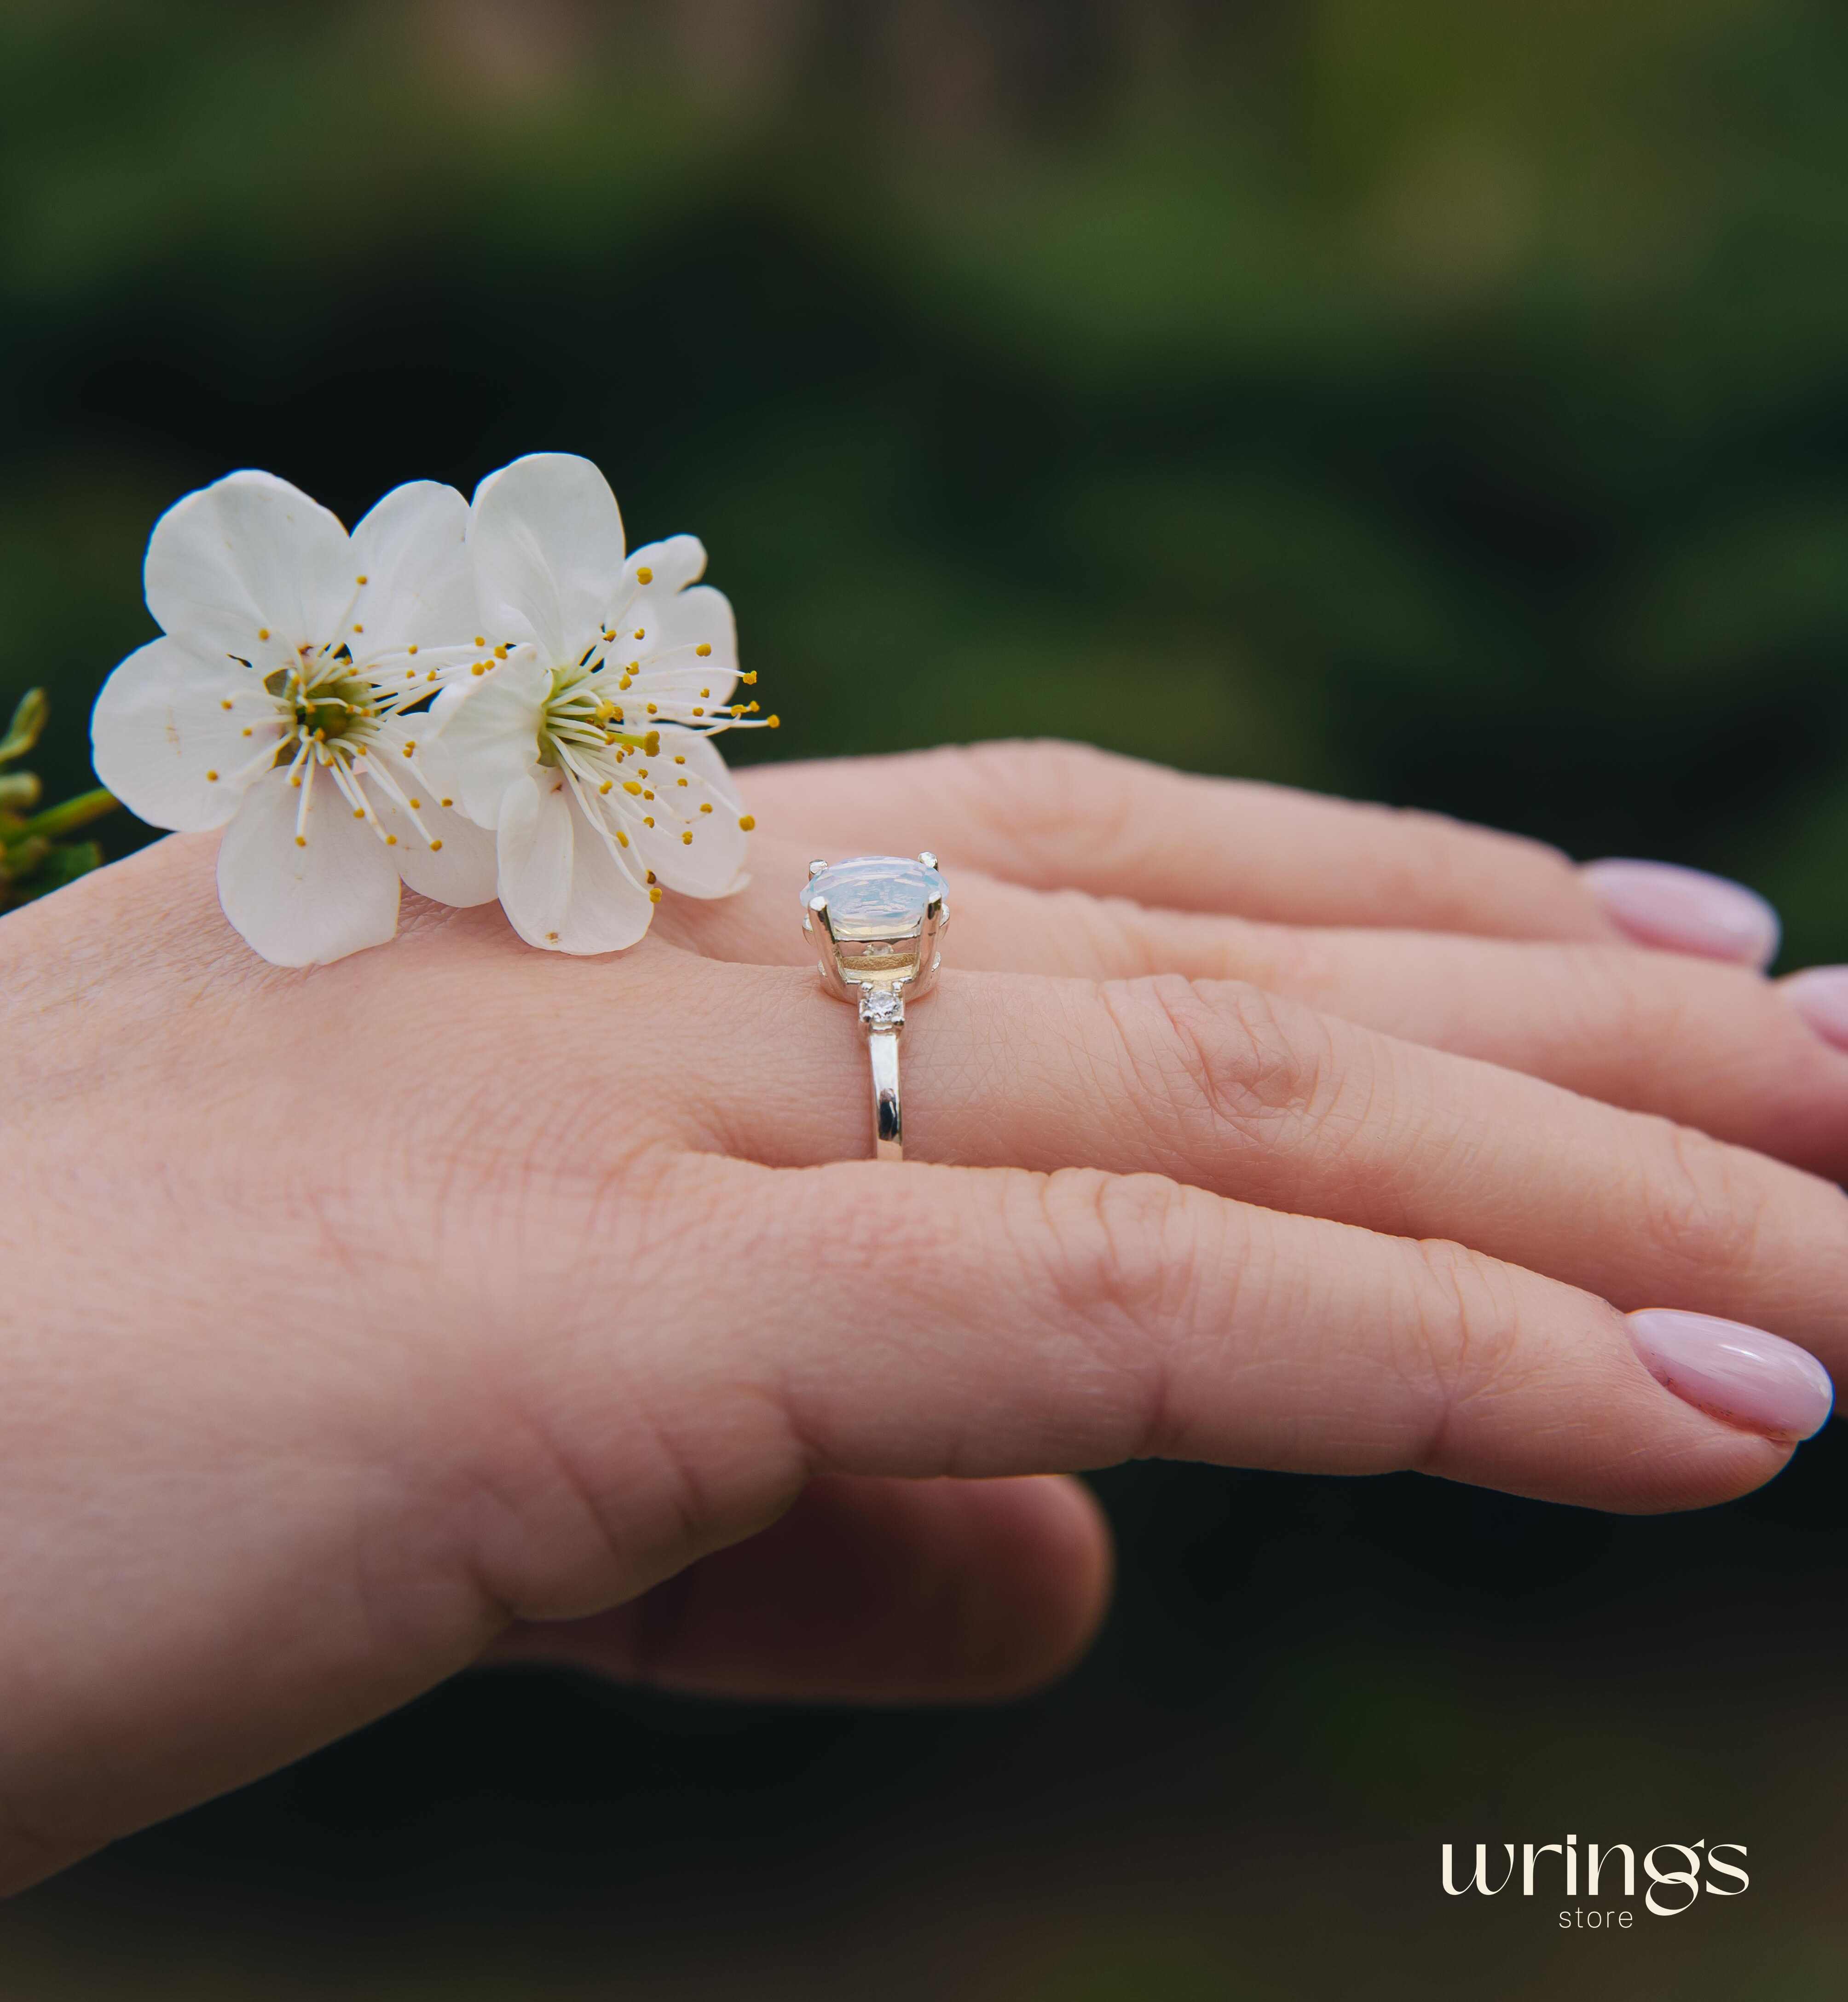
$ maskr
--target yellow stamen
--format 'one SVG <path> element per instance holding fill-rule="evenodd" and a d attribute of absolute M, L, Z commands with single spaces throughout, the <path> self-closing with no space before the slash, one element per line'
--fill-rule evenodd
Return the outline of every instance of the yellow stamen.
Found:
<path fill-rule="evenodd" d="M 640 567 L 636 571 L 637 581 L 644 586 L 652 583 L 653 575 L 651 569 L 647 567 Z"/>
<path fill-rule="evenodd" d="M 748 814 L 740 817 L 738 825 L 741 829 L 748 832 L 754 830 L 756 825 L 754 816 Z"/>
<path fill-rule="evenodd" d="M 706 657 L 711 654 L 712 648 L 709 643 L 701 643 L 696 647 L 696 656 L 702 657 Z"/>

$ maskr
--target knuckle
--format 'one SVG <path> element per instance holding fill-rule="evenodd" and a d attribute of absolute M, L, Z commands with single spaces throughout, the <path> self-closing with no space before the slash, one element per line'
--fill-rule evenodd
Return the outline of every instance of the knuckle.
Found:
<path fill-rule="evenodd" d="M 1124 1070 L 1136 1085 L 1152 1121 L 1167 1134 L 1191 1139 L 1202 1128 L 1273 1146 L 1302 1125 L 1318 1125 L 1327 1117 L 1341 1090 L 1327 1027 L 1313 1013 L 1285 1004 L 1248 982 L 1215 983 L 1211 989 L 1178 975 L 1166 975 L 1107 985 L 1099 991 Z"/>
<path fill-rule="evenodd" d="M 1070 1327 L 1080 1331 L 1088 1345 L 1090 1365 L 1100 1378 L 1100 1409 L 1127 1415 L 1130 1457 L 1143 1453 L 1166 1433 L 1168 1390 L 1178 1335 L 1197 1320 L 1201 1283 L 1196 1193 L 1156 1174 L 1113 1176 L 1089 1170 L 1062 1170 L 1041 1184 L 1041 1225 L 1030 1236 L 1050 1246 L 1048 1282 Z"/>
<path fill-rule="evenodd" d="M 1386 851 L 1396 855 L 1406 886 L 1427 909 L 1466 912 L 1479 907 L 1484 894 L 1505 895 L 1512 870 L 1515 879 L 1570 893 L 1576 882 L 1574 865 L 1560 850 L 1532 839 L 1468 825 L 1446 815 L 1419 808 L 1388 807 L 1391 830 L 1396 837 Z"/>
<path fill-rule="evenodd" d="M 1741 1268 L 1754 1263 L 1767 1218 L 1770 1193 L 1749 1157 L 1696 1130 L 1664 1120 L 1656 1122 L 1663 1142 L 1643 1181 L 1643 1202 L 1651 1240 L 1672 1264 L 1686 1269 Z"/>
<path fill-rule="evenodd" d="M 968 809 L 1030 857 L 1048 856 L 1081 828 L 1088 852 L 1113 856 L 1124 843 L 1131 825 L 1135 762 L 1085 744 L 1053 739 L 1034 739 L 956 747 L 943 754 L 951 762 L 958 794 Z"/>
<path fill-rule="evenodd" d="M 1417 1242 L 1416 1296 L 1404 1323 L 1408 1338 L 1399 1366 L 1413 1393 L 1431 1400 L 1431 1419 L 1418 1465 L 1428 1467 L 1442 1462 L 1445 1435 L 1463 1404 L 1492 1393 L 1514 1376 L 1524 1348 L 1522 1307 L 1515 1271 L 1448 1240 L 1425 1240 Z"/>

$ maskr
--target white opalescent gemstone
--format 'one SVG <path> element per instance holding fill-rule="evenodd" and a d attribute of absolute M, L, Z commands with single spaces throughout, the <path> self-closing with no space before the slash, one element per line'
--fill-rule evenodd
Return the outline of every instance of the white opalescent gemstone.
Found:
<path fill-rule="evenodd" d="M 807 882 L 801 894 L 805 913 L 817 895 L 826 898 L 829 923 L 837 940 L 901 938 L 919 930 L 930 902 L 947 895 L 942 874 L 913 858 L 869 856 L 832 866 Z"/>

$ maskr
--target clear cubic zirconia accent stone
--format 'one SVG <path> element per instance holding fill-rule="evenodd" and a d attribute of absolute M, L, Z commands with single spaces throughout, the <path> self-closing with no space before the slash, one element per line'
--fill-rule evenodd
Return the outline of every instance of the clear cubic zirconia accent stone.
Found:
<path fill-rule="evenodd" d="M 870 1028 L 897 1027 L 904 1023 L 904 1009 L 901 992 L 898 987 L 867 984 L 859 989 L 859 1013 L 861 1021 Z"/>

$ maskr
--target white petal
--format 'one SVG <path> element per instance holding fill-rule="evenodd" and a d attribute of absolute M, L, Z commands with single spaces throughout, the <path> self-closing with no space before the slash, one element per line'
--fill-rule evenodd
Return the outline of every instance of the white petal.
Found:
<path fill-rule="evenodd" d="M 624 537 L 618 504 L 601 473 L 591 461 L 572 455 L 538 454 L 521 459 L 484 479 L 474 496 L 468 533 L 469 553 L 484 629 L 493 639 L 537 640 L 549 668 L 574 660 L 598 636 L 618 598 L 623 577 Z"/>
<path fill-rule="evenodd" d="M 675 595 L 644 592 L 629 607 L 609 658 L 613 665 L 637 662 L 639 671 L 635 693 L 659 702 L 726 703 L 733 694 L 739 668 L 735 623 L 729 600 L 713 587 L 696 586 Z M 703 644 L 711 649 L 708 655 L 699 655 L 696 649 Z"/>
<path fill-rule="evenodd" d="M 682 534 L 643 546 L 631 553 L 624 567 L 625 584 L 666 593 L 678 592 L 703 576 L 707 561 L 706 549 L 696 536 Z M 647 580 L 642 580 L 639 574 L 644 568 L 650 573 Z"/>
<path fill-rule="evenodd" d="M 280 769 L 267 774 L 249 790 L 225 835 L 218 856 L 218 881 L 221 902 L 228 919 L 255 950 L 273 964 L 292 967 L 325 963 L 391 939 L 396 929 L 400 883 L 390 852 L 364 821 L 354 819 L 348 804 L 323 772 L 313 783 L 302 846 L 297 844 L 297 819 L 302 795 Z"/>
<path fill-rule="evenodd" d="M 656 797 L 646 804 L 629 797 L 622 825 L 643 867 L 652 870 L 661 884 L 680 893 L 699 898 L 723 898 L 741 886 L 747 839 L 739 824 L 742 807 L 732 776 L 709 739 L 696 733 L 668 727 L 661 729 L 660 756 L 646 760 L 647 785 Z M 639 813 L 647 813 L 656 821 L 653 829 L 642 825 Z M 713 806 L 710 814 L 699 811 L 702 804 Z M 685 765 L 675 765 L 676 755 L 685 758 Z"/>
<path fill-rule="evenodd" d="M 242 470 L 184 498 L 160 518 L 152 535 L 145 565 L 145 588 L 149 609 L 166 633 L 187 639 L 206 656 L 235 656 L 269 668 L 289 662 L 302 644 L 318 647 L 332 638 L 357 590 L 350 539 L 336 516 L 287 483 L 266 473 Z"/>
<path fill-rule="evenodd" d="M 424 649 L 468 644 L 479 628 L 465 545 L 469 504 L 459 491 L 436 482 L 420 481 L 402 485 L 385 495 L 353 530 L 351 548 L 355 576 L 366 578 L 354 602 L 349 624 L 363 626 L 363 635 L 348 640 L 357 659 L 414 644 Z"/>
<path fill-rule="evenodd" d="M 403 882 L 422 895 L 452 906 L 470 907 L 490 901 L 497 894 L 496 836 L 465 818 L 457 807 L 442 804 L 456 782 L 441 761 L 440 744 L 417 738 L 414 731 L 426 719 L 413 717 L 384 726 L 377 748 L 355 768 L 382 829 L 396 838 L 389 853 Z M 410 755 L 403 755 L 406 744 L 414 747 Z"/>
<path fill-rule="evenodd" d="M 244 785 L 232 782 L 267 744 L 278 741 L 285 728 L 254 670 L 201 657 L 175 640 L 162 637 L 138 649 L 117 667 L 99 696 L 92 717 L 92 755 L 103 783 L 143 821 L 169 828 L 197 831 L 221 825 L 235 812 Z"/>
<path fill-rule="evenodd" d="M 654 911 L 646 885 L 614 856 L 603 839 L 587 821 L 562 779 L 554 772 L 543 771 L 536 780 L 509 792 L 500 833 L 500 897 L 511 922 L 528 943 L 581 955 L 604 953 L 631 946 L 645 935 Z"/>
<path fill-rule="evenodd" d="M 504 795 L 497 835 L 499 896 L 509 919 L 522 938 L 534 945 L 558 947 L 570 895 L 573 840 L 568 804 L 556 773 L 542 771 L 511 786 Z"/>
<path fill-rule="evenodd" d="M 459 789 L 455 795 L 462 810 L 480 826 L 495 828 L 500 822 L 503 798 L 509 786 L 525 778 L 535 767 L 543 704 L 551 689 L 551 675 L 530 656 L 511 658 L 478 680 L 466 696 L 438 698 L 443 707 L 431 717 L 433 741 L 441 742 L 445 764 Z"/>

